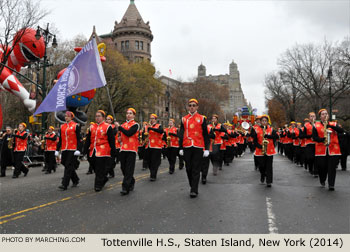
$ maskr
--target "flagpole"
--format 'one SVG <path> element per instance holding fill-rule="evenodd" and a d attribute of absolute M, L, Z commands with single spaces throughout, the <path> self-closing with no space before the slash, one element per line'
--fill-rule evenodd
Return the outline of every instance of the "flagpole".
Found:
<path fill-rule="evenodd" d="M 112 113 L 113 118 L 116 119 L 115 112 L 114 114 L 114 109 L 112 103 L 112 102 L 109 91 L 108 85 L 104 86 L 106 87 L 106 89 L 110 105 Z"/>

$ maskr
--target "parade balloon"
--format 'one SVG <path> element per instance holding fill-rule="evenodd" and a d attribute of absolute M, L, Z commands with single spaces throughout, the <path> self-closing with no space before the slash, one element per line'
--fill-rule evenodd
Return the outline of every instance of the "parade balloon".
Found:
<path fill-rule="evenodd" d="M 32 63 L 40 60 L 44 56 L 45 50 L 45 44 L 42 36 L 38 41 L 35 36 L 37 31 L 31 28 L 26 28 L 18 31 L 14 37 L 12 47 L 4 48 L 0 47 L 0 59 L 3 59 L 4 56 L 12 50 L 6 62 L 2 62 L 6 64 L 0 74 L 0 90 L 6 90 L 21 99 L 24 105 L 30 112 L 34 112 L 36 105 L 36 101 L 31 99 L 29 93 L 23 86 L 13 73 L 13 69 L 18 72 L 22 69 L 20 68 L 27 66 Z M 1 119 L 0 126 L 2 123 Z"/>

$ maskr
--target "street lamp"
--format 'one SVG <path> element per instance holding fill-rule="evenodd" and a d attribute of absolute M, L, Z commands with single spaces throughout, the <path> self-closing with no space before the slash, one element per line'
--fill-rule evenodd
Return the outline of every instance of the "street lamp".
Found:
<path fill-rule="evenodd" d="M 49 23 L 47 23 L 47 25 L 46 29 L 44 29 L 39 26 L 38 26 L 35 37 L 38 41 L 43 35 L 45 45 L 45 49 L 44 56 L 42 64 L 43 72 L 43 78 L 41 87 L 42 91 L 42 100 L 44 100 L 46 96 L 46 67 L 53 65 L 49 63 L 47 59 L 47 46 L 51 40 L 52 38 L 52 47 L 56 49 L 57 45 L 56 35 L 55 35 L 49 31 Z M 46 133 L 45 132 L 47 128 L 47 117 L 46 113 L 42 113 L 42 133 Z"/>
<path fill-rule="evenodd" d="M 330 66 L 328 70 L 327 77 L 329 84 L 329 100 L 330 120 L 334 119 L 332 117 L 332 100 L 331 93 L 332 95 L 331 90 L 331 84 L 332 70 L 332 66 Z"/>

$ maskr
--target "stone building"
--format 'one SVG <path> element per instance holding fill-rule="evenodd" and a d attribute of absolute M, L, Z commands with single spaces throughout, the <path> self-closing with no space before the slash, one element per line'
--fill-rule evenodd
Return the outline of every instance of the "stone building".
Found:
<path fill-rule="evenodd" d="M 238 70 L 237 64 L 233 61 L 229 64 L 229 74 L 217 75 L 206 75 L 206 67 L 202 64 L 198 66 L 198 71 L 197 78 L 199 79 L 201 78 L 214 83 L 227 86 L 229 93 L 229 101 L 222 101 L 220 105 L 223 111 L 227 116 L 231 116 L 234 114 L 244 106 L 252 107 L 248 104 L 241 87 L 240 78 L 240 74 Z"/>
<path fill-rule="evenodd" d="M 153 39 L 153 35 L 150 26 L 149 22 L 145 23 L 142 18 L 134 2 L 134 0 L 130 0 L 130 3 L 123 17 L 119 23 L 115 21 L 114 29 L 109 34 L 99 35 L 99 38 L 111 48 L 114 48 L 124 55 L 127 59 L 133 62 L 137 62 L 145 60 L 151 61 L 151 43 Z"/>

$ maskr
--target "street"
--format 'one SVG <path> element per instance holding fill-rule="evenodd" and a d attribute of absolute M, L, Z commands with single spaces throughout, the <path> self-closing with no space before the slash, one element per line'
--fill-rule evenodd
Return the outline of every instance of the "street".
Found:
<path fill-rule="evenodd" d="M 64 167 L 59 166 L 56 173 L 46 175 L 41 171 L 42 167 L 32 167 L 27 177 L 21 176 L 17 179 L 11 179 L 12 171 L 7 169 L 7 177 L 0 178 L 0 233 L 5 234 L 41 234 L 50 233 L 55 234 L 74 233 L 89 234 L 117 234 L 121 233 L 134 234 L 144 233 L 148 234 L 161 233 L 169 234 L 226 233 L 240 234 L 275 233 L 289 234 L 350 233 L 350 194 L 349 171 L 337 171 L 335 191 L 330 193 L 327 188 L 321 188 L 318 179 L 314 178 L 302 168 L 291 163 L 286 157 L 278 155 L 274 156 L 274 179 L 272 189 L 260 184 L 260 173 L 254 170 L 253 156 L 247 151 L 243 157 L 235 158 L 231 166 L 224 166 L 217 176 L 213 176 L 211 165 L 207 185 L 200 184 L 198 197 L 194 199 L 189 198 L 189 188 L 185 169 L 181 170 L 176 169 L 173 175 L 168 174 L 168 161 L 163 158 L 156 182 L 149 182 L 149 171 L 142 171 L 142 161 L 136 161 L 135 176 L 136 181 L 135 190 L 125 197 L 120 195 L 122 177 L 119 163 L 116 167 L 116 177 L 109 180 L 103 191 L 96 193 L 93 189 L 94 175 L 86 175 L 88 163 L 84 160 L 77 171 L 81 181 L 77 188 L 69 187 L 67 191 L 58 191 Z"/>

